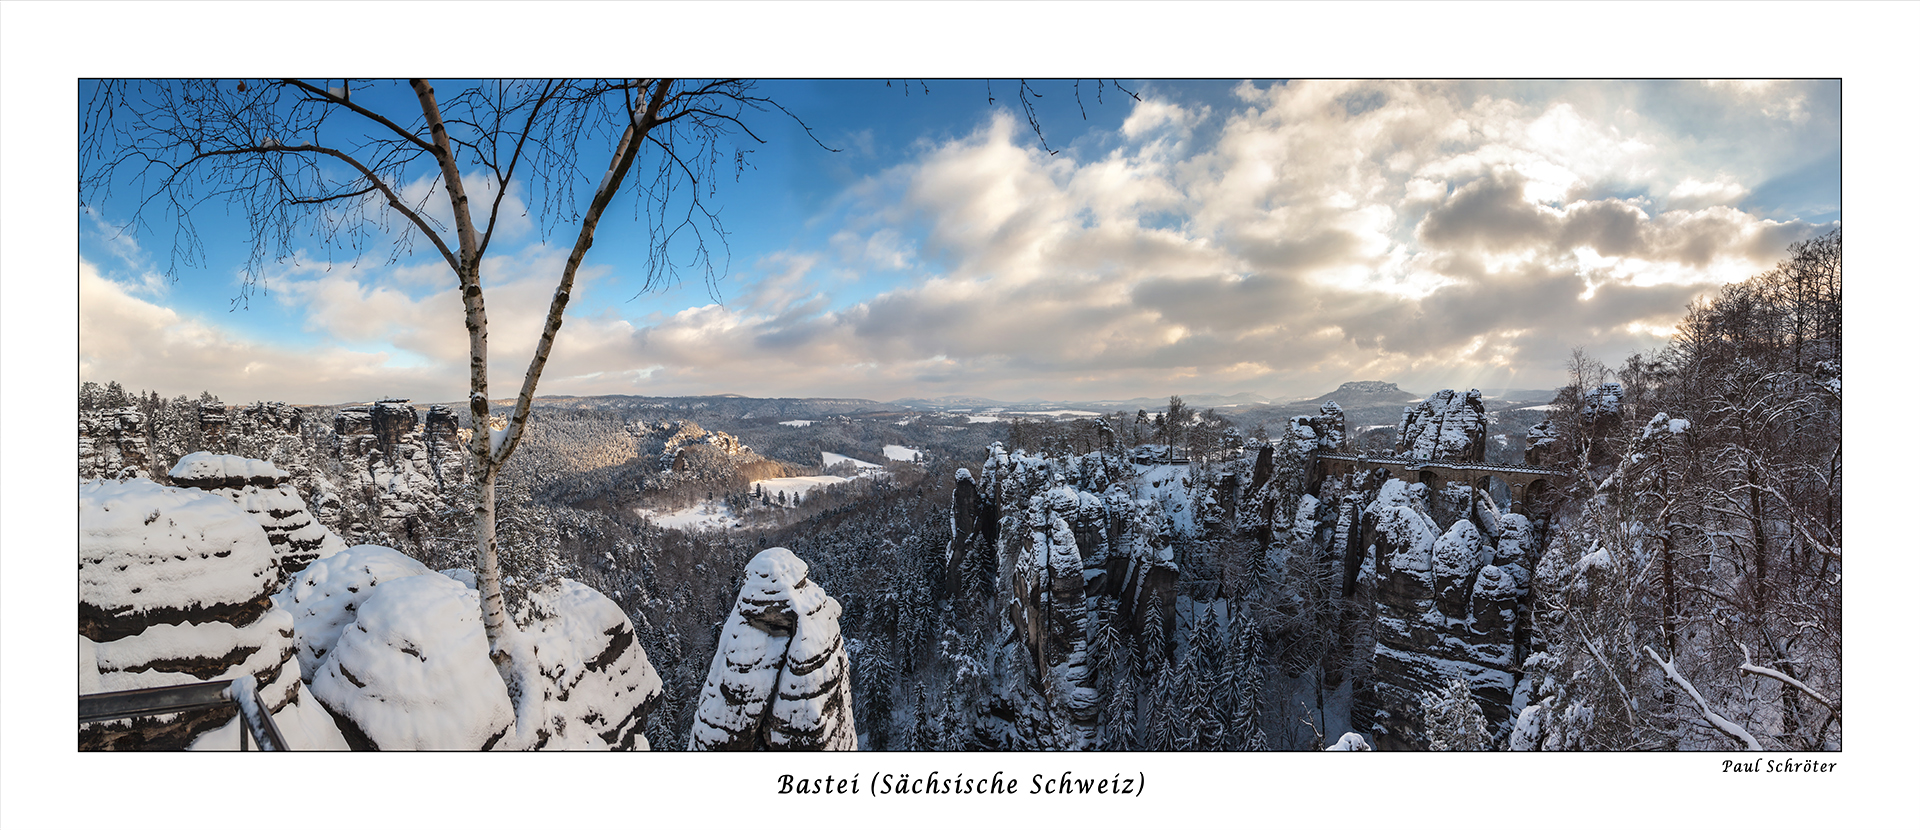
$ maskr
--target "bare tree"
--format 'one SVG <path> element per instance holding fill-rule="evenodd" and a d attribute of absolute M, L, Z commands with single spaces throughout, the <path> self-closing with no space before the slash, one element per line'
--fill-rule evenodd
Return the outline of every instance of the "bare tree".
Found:
<path fill-rule="evenodd" d="M 478 556 L 482 616 L 494 659 L 524 712 L 519 673 L 531 667 L 503 601 L 495 523 L 495 482 L 525 433 L 533 396 L 562 323 L 575 277 L 615 197 L 630 193 L 650 241 L 642 292 L 676 280 L 681 267 L 697 270 L 711 286 L 716 277 L 713 253 L 725 253 L 725 233 L 708 203 L 734 133 L 761 142 L 743 119 L 783 108 L 743 80 L 482 81 L 441 92 L 426 80 L 391 82 L 264 80 L 100 82 L 82 109 L 80 192 L 83 204 L 100 204 L 116 187 L 133 187 L 140 194 L 126 230 L 158 226 L 172 231 L 168 271 L 207 260 L 194 217 L 201 210 L 226 210 L 246 217 L 250 243 L 239 304 L 258 286 L 269 260 L 290 258 L 309 234 L 333 252 L 389 246 L 393 262 L 424 240 L 444 260 L 461 292 L 469 345 L 469 473 L 476 486 L 472 530 Z M 543 232 L 572 240 L 535 349 L 505 425 L 498 427 L 490 406 L 488 321 L 482 268 L 511 190 L 519 183 Z M 730 159 L 736 175 L 745 164 L 745 151 L 735 149 Z M 443 192 L 450 214 L 431 203 Z"/>

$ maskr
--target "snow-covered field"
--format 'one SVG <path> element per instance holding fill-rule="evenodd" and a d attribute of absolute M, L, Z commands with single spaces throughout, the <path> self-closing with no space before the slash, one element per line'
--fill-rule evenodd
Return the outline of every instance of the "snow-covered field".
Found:
<path fill-rule="evenodd" d="M 804 427 L 811 426 L 814 422 L 810 420 L 791 420 L 787 421 L 778 422 L 782 425 L 793 427 Z"/>
<path fill-rule="evenodd" d="M 818 487 L 844 483 L 851 480 L 845 477 L 829 475 L 816 475 L 765 479 L 754 483 L 770 497 L 776 497 L 776 493 L 785 493 L 790 501 L 796 495 L 803 494 Z"/>
<path fill-rule="evenodd" d="M 655 525 L 681 530 L 708 530 L 723 529 L 743 526 L 745 521 L 735 515 L 724 503 L 704 501 L 685 509 L 664 514 L 643 508 L 636 508 L 635 512 Z"/>
<path fill-rule="evenodd" d="M 755 523 L 752 518 L 738 515 L 720 501 L 703 501 L 690 507 L 667 512 L 646 508 L 634 508 L 635 513 L 655 525 L 667 528 L 704 531 L 746 527 Z M 783 493 L 788 503 L 816 488 L 845 483 L 854 478 L 834 475 L 813 475 L 760 479 L 753 484 L 769 499 L 778 499 Z M 859 468 L 859 475 L 884 475 L 882 465 L 863 461 L 845 455 L 822 451 L 822 467 L 848 462 Z M 889 458 L 900 458 L 903 453 L 909 457 L 917 455 L 918 451 L 898 445 L 889 445 L 886 451 Z"/>
<path fill-rule="evenodd" d="M 882 465 L 863 461 L 841 454 L 823 451 L 821 454 L 822 458 L 821 467 L 830 467 L 841 463 L 850 462 L 863 470 L 870 468 L 878 469 Z"/>
<path fill-rule="evenodd" d="M 918 461 L 922 455 L 921 451 L 895 444 L 889 444 L 882 449 L 887 459 L 901 461 Z"/>
<path fill-rule="evenodd" d="M 1072 416 L 1081 417 L 1090 417 L 1099 415 L 1099 413 L 1086 411 L 1059 409 L 1061 410 L 1035 411 L 1025 411 L 1010 413 L 1017 414 L 1039 416 L 1064 417 Z"/>
<path fill-rule="evenodd" d="M 968 415 L 969 423 L 994 423 L 1003 420 L 998 417 L 987 415 Z"/>

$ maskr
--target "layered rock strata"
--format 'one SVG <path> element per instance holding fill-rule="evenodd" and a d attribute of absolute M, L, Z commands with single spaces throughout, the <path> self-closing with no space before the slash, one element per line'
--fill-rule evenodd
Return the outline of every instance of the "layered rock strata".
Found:
<path fill-rule="evenodd" d="M 209 492 L 225 497 L 246 511 L 260 524 L 273 548 L 278 575 L 276 584 L 283 584 L 316 559 L 346 549 L 345 542 L 313 518 L 291 484 L 289 474 L 264 461 L 198 451 L 183 457 L 169 472 L 169 477 L 176 485 Z"/>
<path fill-rule="evenodd" d="M 849 663 L 839 629 L 840 604 L 807 577 L 807 564 L 785 548 L 769 548 L 748 563 L 745 581 L 725 625 L 697 706 L 689 750 L 856 750 Z"/>
<path fill-rule="evenodd" d="M 94 480 L 80 486 L 79 614 L 81 693 L 121 691 L 252 676 L 268 709 L 277 714 L 302 700 L 291 617 L 271 601 L 279 572 L 275 551 L 257 520 L 226 498 L 201 491 L 167 487 L 143 478 L 118 482 Z M 79 731 L 82 749 L 186 749 L 236 721 L 232 709 L 211 710 L 86 725 Z M 305 745 L 328 745 L 325 727 L 309 730 L 302 718 L 289 716 L 303 725 L 295 731 Z"/>
<path fill-rule="evenodd" d="M 1495 734 L 1511 729 L 1511 706 L 1521 665 L 1526 626 L 1524 600 L 1538 554 L 1530 521 L 1518 514 L 1500 512 L 1484 492 L 1474 492 L 1475 506 L 1443 532 L 1428 514 L 1423 486 L 1387 479 L 1363 512 L 1359 541 L 1366 553 L 1360 595 L 1370 596 L 1376 615 L 1373 673 L 1366 698 L 1372 705 L 1377 743 L 1381 749 L 1422 749 L 1426 743 L 1418 717 L 1423 693 L 1441 693 L 1454 677 L 1465 677 Z"/>

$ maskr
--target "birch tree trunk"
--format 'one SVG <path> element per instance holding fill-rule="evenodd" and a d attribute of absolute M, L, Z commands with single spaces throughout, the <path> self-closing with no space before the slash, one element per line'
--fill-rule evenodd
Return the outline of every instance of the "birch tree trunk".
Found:
<path fill-rule="evenodd" d="M 430 83 L 419 79 L 410 81 L 430 129 L 434 154 L 451 202 L 459 247 L 456 266 L 469 340 L 469 413 L 473 428 L 468 448 L 470 475 L 475 484 L 473 535 L 479 562 L 477 582 L 480 591 L 482 618 L 492 658 L 517 701 L 523 687 L 516 670 L 516 629 L 505 607 L 496 530 L 496 486 L 499 474 L 523 436 L 534 394 L 563 320 L 576 273 L 592 243 L 597 224 L 632 165 L 668 96 L 671 80 L 639 83 L 642 96 L 627 99 L 628 124 L 582 221 L 551 302 L 538 343 L 525 374 L 508 425 L 496 441 L 491 419 L 488 376 L 488 329 L 483 290 L 480 283 L 480 255 L 484 245 L 475 226 L 456 157 Z"/>

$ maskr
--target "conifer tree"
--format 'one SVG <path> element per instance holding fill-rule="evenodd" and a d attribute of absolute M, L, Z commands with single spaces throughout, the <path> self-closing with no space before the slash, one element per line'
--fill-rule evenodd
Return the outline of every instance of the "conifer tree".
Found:
<path fill-rule="evenodd" d="M 1454 677 L 1442 693 L 1427 692 L 1422 695 L 1423 716 L 1430 749 L 1434 751 L 1480 751 L 1488 748 L 1491 740 L 1487 722 L 1464 677 Z"/>

